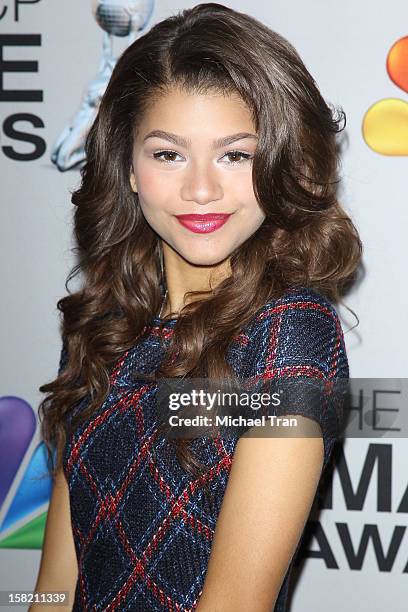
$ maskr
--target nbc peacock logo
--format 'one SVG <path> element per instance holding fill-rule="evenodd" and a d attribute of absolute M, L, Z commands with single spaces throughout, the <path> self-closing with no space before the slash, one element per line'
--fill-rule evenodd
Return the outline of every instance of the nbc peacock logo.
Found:
<path fill-rule="evenodd" d="M 52 488 L 51 479 L 48 473 L 46 460 L 47 456 L 46 448 L 43 442 L 39 442 L 36 435 L 36 417 L 31 405 L 21 398 L 14 396 L 0 397 L 0 548 L 29 549 L 42 549 L 48 506 Z"/>
<path fill-rule="evenodd" d="M 403 156 L 408 155 L 408 101 L 398 98 L 386 98 L 378 101 L 371 106 L 364 115 L 362 126 L 362 134 L 367 145 L 376 152 L 383 155 L 396 156 Z M 386 70 L 389 77 L 403 92 L 408 93 L 408 35 L 396 41 L 388 52 L 386 63 Z"/>

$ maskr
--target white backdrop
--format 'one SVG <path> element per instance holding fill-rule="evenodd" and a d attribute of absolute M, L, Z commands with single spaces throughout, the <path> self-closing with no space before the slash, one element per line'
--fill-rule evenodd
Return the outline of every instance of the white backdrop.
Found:
<path fill-rule="evenodd" d="M 42 101 L 0 101 L 1 230 L 1 369 L 0 396 L 22 397 L 36 411 L 41 398 L 37 388 L 55 376 L 60 348 L 56 302 L 65 293 L 64 282 L 72 263 L 70 191 L 79 184 L 79 171 L 59 172 L 49 159 L 54 141 L 78 108 L 86 85 L 95 76 L 101 55 L 102 32 L 92 16 L 89 3 L 82 0 L 43 0 L 19 6 L 19 18 L 16 22 L 14 0 L 0 2 L 0 41 L 5 44 L 4 34 L 41 34 L 41 45 L 3 46 L 3 60 L 38 61 L 38 71 L 3 74 L 3 90 L 26 89 L 42 91 Z M 346 139 L 342 161 L 340 198 L 359 229 L 364 246 L 364 276 L 345 301 L 361 319 L 358 328 L 347 332 L 356 320 L 345 308 L 340 308 L 352 378 L 407 378 L 407 319 L 408 291 L 405 279 L 407 243 L 407 157 L 379 155 L 367 146 L 362 135 L 362 118 L 371 105 L 382 98 L 395 97 L 408 101 L 408 94 L 391 82 L 385 67 L 387 53 L 396 40 L 408 35 L 408 4 L 402 0 L 386 3 L 375 0 L 332 0 L 225 1 L 225 5 L 252 14 L 292 42 L 316 80 L 326 101 L 342 106 L 347 116 Z M 305 560 L 291 601 L 291 612 L 327 612 L 329 602 L 331 612 L 382 612 L 385 606 L 394 612 L 406 612 L 408 571 L 408 499 L 397 511 L 406 490 L 408 451 L 405 438 L 347 439 L 342 448 L 353 491 L 357 490 L 368 454 L 384 444 L 392 457 L 389 474 L 377 480 L 378 462 L 367 479 L 367 494 L 360 509 L 353 509 L 344 489 L 345 478 L 336 467 L 333 476 L 332 507 L 323 509 L 316 517 L 325 537 L 310 542 L 310 550 L 321 552 Z M 0 590 L 33 589 L 40 557 L 39 549 L 0 548 Z M 5 127 L 7 118 L 16 113 L 28 113 L 40 119 L 38 128 L 28 123 L 15 124 L 15 128 L 42 137 L 47 150 L 35 160 L 10 159 L 10 149 L 23 155 L 33 151 L 33 144 L 16 140 Z M 37 432 L 27 449 L 1 507 L 0 522 L 7 513 L 25 469 L 39 441 Z M 199 2 L 157 0 L 149 26 L 174 12 Z M 378 495 L 387 483 L 391 488 L 391 504 L 387 510 L 378 509 Z M 17 526 L 47 510 L 44 505 L 37 508 Z M 389 545 L 400 534 L 393 552 Z M 381 555 L 389 560 L 381 565 Z"/>

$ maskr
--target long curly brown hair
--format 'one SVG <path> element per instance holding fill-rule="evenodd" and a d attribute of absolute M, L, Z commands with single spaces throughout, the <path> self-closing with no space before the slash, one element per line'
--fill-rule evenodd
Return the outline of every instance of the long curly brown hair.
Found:
<path fill-rule="evenodd" d="M 129 180 L 134 134 L 146 108 L 171 87 L 180 87 L 189 93 L 238 93 L 251 111 L 259 139 L 252 166 L 254 193 L 266 217 L 259 229 L 230 256 L 231 275 L 208 294 L 185 294 L 202 298 L 185 305 L 177 320 L 170 346 L 171 359 L 165 359 L 152 378 L 188 376 L 224 379 L 234 376 L 224 357 L 230 342 L 268 300 L 281 296 L 290 285 L 310 286 L 336 303 L 354 280 L 363 250 L 356 228 L 337 200 L 339 149 L 336 135 L 345 128 L 345 111 L 328 106 L 295 49 L 286 39 L 250 16 L 212 2 L 182 11 L 158 23 L 125 50 L 115 67 L 86 142 L 86 162 L 81 171 L 81 185 L 72 195 L 77 261 L 65 283 L 68 294 L 56 303 L 62 315 L 61 332 L 68 360 L 55 380 L 39 388 L 46 395 L 39 406 L 42 434 L 54 471 L 60 470 L 68 432 L 67 417 L 86 395 L 90 399 L 71 423 L 71 428 L 88 418 L 109 394 L 111 369 L 123 353 L 135 344 L 161 307 L 164 285 L 160 265 L 161 239 L 147 223 Z M 176 438 L 177 457 L 184 468 L 194 474 L 199 466 L 186 440 Z M 67 284 L 81 272 L 81 287 L 71 294 Z"/>

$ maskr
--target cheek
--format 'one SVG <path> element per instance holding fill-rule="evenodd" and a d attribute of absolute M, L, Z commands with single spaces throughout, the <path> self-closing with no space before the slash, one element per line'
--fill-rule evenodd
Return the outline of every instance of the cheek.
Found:
<path fill-rule="evenodd" d="M 233 194 L 235 198 L 239 201 L 249 202 L 255 199 L 252 181 L 252 172 L 249 166 L 245 163 L 245 168 L 226 171 L 224 177 L 224 182 L 225 188 L 227 188 L 230 194 Z"/>
<path fill-rule="evenodd" d="M 169 190 L 169 178 L 165 176 L 154 168 L 151 163 L 146 163 L 140 162 L 136 169 L 136 176 L 140 201 L 144 203 L 144 206 L 149 207 L 156 208 L 162 205 L 166 202 L 168 197 L 171 192 L 171 187 Z"/>
<path fill-rule="evenodd" d="M 264 220 L 265 216 L 256 199 L 252 182 L 252 173 L 239 173 L 237 172 L 228 183 L 229 192 L 234 195 L 235 201 L 241 203 L 242 212 L 251 226 L 258 224 L 258 225 Z"/>

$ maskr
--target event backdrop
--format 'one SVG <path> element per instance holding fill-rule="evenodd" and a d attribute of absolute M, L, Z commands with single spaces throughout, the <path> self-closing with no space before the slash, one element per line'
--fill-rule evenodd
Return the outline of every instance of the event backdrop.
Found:
<path fill-rule="evenodd" d="M 404 433 L 392 427 L 407 375 L 407 319 L 408 291 L 405 278 L 407 244 L 408 66 L 408 4 L 402 0 L 385 3 L 378 0 L 251 1 L 224 1 L 226 5 L 251 14 L 285 36 L 297 48 L 327 101 L 344 108 L 348 123 L 341 137 L 342 155 L 340 199 L 359 229 L 364 245 L 364 262 L 358 283 L 344 301 L 359 317 L 359 326 L 345 306 L 339 308 L 356 392 L 353 410 L 360 419 L 361 435 L 347 437 L 338 447 L 336 466 L 324 497 L 319 496 L 313 509 L 295 575 L 291 612 L 326 612 L 329 600 L 331 612 L 382 612 L 385 607 L 394 612 L 406 612 L 408 589 L 408 450 Z M 1 0 L 0 11 L 1 302 L 0 461 L 0 590 L 29 590 L 35 587 L 50 489 L 49 479 L 37 480 L 45 465 L 44 447 L 39 436 L 37 410 L 41 396 L 37 387 L 56 376 L 60 347 L 56 301 L 65 294 L 64 281 L 73 263 L 70 192 L 78 185 L 83 141 L 118 54 L 134 39 L 164 17 L 198 3 L 173 0 L 92 0 Z M 377 413 L 383 428 L 373 427 L 366 414 Z M 359 395 L 360 382 L 365 392 Z"/>

